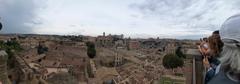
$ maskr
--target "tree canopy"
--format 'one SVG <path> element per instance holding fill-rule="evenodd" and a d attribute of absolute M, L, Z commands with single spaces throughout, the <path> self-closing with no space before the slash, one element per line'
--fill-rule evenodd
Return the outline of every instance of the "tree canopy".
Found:
<path fill-rule="evenodd" d="M 45 47 L 41 45 L 40 44 L 37 48 L 38 52 L 39 55 L 44 53 L 48 51 L 48 47 Z"/>
<path fill-rule="evenodd" d="M 168 69 L 174 69 L 172 68 L 182 67 L 184 63 L 183 60 L 174 54 L 168 54 L 164 56 L 163 61 L 163 66 Z"/>
<path fill-rule="evenodd" d="M 9 41 L 6 42 L 0 41 L 0 48 L 6 50 L 10 50 L 21 51 L 22 49 L 20 45 L 17 41 L 13 40 Z"/>
<path fill-rule="evenodd" d="M 186 58 L 186 55 L 184 54 L 183 53 L 181 50 L 183 48 L 179 47 L 176 49 L 176 55 L 181 58 Z"/>
<path fill-rule="evenodd" d="M 0 41 L 0 49 L 1 49 L 5 50 L 8 55 L 8 59 L 7 63 L 9 67 L 9 68 L 13 68 L 15 66 L 15 62 L 12 60 L 14 60 L 13 57 L 16 52 L 20 52 L 22 49 L 20 45 L 17 41 L 13 40 L 11 40 L 6 42 Z"/>
<path fill-rule="evenodd" d="M 95 45 L 93 42 L 86 42 L 87 48 L 87 54 L 89 58 L 94 58 L 96 56 L 96 52 Z"/>

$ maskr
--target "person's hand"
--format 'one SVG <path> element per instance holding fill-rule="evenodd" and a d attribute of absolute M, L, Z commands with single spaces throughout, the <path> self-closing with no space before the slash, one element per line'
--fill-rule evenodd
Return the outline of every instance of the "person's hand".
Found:
<path fill-rule="evenodd" d="M 208 68 L 206 69 L 210 68 L 210 64 L 206 56 L 203 60 L 203 63 L 204 67 Z"/>
<path fill-rule="evenodd" d="M 199 44 L 198 48 L 199 52 L 203 55 L 204 55 L 204 53 L 202 48 Z"/>

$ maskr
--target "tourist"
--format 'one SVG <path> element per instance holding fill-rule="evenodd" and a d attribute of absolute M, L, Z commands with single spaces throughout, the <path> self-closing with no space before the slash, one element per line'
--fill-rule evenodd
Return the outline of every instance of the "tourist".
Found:
<path fill-rule="evenodd" d="M 205 84 L 211 80 L 219 71 L 220 63 L 219 59 L 217 59 L 221 56 L 219 56 L 221 51 L 222 51 L 223 44 L 220 38 L 220 35 L 216 33 L 213 33 L 212 36 L 211 35 L 208 39 L 209 48 L 209 52 L 208 50 L 207 53 L 203 61 L 203 63 L 207 70 L 205 77 Z M 215 30 L 214 32 L 216 32 Z"/>
<path fill-rule="evenodd" d="M 200 46 L 198 46 L 199 50 L 203 57 L 203 64 L 205 68 L 204 68 L 206 71 L 205 77 L 204 81 L 205 79 L 205 84 L 207 83 L 219 72 L 220 62 L 218 58 L 220 57 L 219 55 L 222 50 L 223 44 L 220 37 L 218 29 L 216 32 L 215 30 L 209 38 L 205 38 L 202 40 L 200 40 L 201 42 Z"/>
<path fill-rule="evenodd" d="M 209 52 L 209 45 L 207 41 L 209 39 L 205 38 L 202 38 L 204 39 L 200 39 L 201 42 L 199 46 L 198 45 L 199 50 L 203 56 L 206 56 L 207 52 L 208 50 Z"/>
<path fill-rule="evenodd" d="M 211 67 L 207 65 L 209 65 L 209 63 L 207 59 L 207 55 L 210 50 L 208 40 L 208 38 L 202 38 L 204 39 L 200 39 L 200 43 L 201 42 L 199 46 L 198 47 L 199 50 L 203 57 L 203 61 L 204 67 Z"/>
<path fill-rule="evenodd" d="M 224 46 L 222 50 L 221 55 L 220 62 L 221 60 L 220 69 L 220 70 L 217 75 L 210 80 L 208 84 L 240 84 L 240 27 L 240 15 L 235 15 L 226 20 L 222 26 L 219 32 L 222 40 L 224 44 Z"/>

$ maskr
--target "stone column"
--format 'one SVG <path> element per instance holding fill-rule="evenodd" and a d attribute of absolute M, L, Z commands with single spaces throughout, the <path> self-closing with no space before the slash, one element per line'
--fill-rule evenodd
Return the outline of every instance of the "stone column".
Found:
<path fill-rule="evenodd" d="M 5 51 L 1 50 L 0 53 L 0 82 L 2 82 L 4 84 L 10 84 L 10 80 L 8 79 L 7 68 L 7 53 Z"/>

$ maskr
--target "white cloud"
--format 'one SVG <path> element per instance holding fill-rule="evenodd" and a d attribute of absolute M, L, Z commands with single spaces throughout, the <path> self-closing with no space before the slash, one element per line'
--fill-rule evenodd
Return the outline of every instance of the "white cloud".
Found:
<path fill-rule="evenodd" d="M 34 16 L 36 16 L 36 12 L 44 6 L 44 2 L 43 4 L 42 0 L 0 0 L 0 15 L 1 19 L 0 20 L 3 24 L 3 33 L 31 33 L 32 28 L 33 27 L 29 26 L 35 24 L 33 25 L 41 24 L 41 23 L 37 17 Z M 40 3 L 42 4 L 37 4 Z"/>
<path fill-rule="evenodd" d="M 40 10 L 33 6 L 25 4 L 19 7 L 31 7 L 36 9 L 32 9 L 38 11 L 35 13 L 31 12 L 32 16 L 29 20 L 28 26 L 32 26 L 31 31 L 33 33 L 58 34 L 77 34 L 92 35 L 94 36 L 99 35 L 103 32 L 115 34 L 124 34 L 128 36 L 137 37 L 161 37 L 184 38 L 197 38 L 208 35 L 214 30 L 219 29 L 223 21 L 230 16 L 239 12 L 240 8 L 238 5 L 240 1 L 234 0 L 173 0 L 100 0 L 48 0 L 44 2 L 38 2 L 38 4 L 46 4 L 45 8 Z M 22 18 L 16 19 L 20 21 L 24 18 Z M 22 0 L 22 3 L 28 3 L 26 2 Z M 0 8 L 0 14 L 3 9 Z M 6 0 L 9 1 L 16 1 L 14 0 Z M 23 8 L 18 10 L 24 10 Z M 6 3 L 3 4 L 6 5 Z"/>
<path fill-rule="evenodd" d="M 146 1 L 140 4 L 134 4 L 133 9 L 136 9 L 145 15 L 146 15 L 147 18 L 151 18 L 157 21 L 159 25 L 164 25 L 164 29 L 169 31 L 171 36 L 177 37 L 181 37 L 198 36 L 197 38 L 204 35 L 209 34 L 213 31 L 219 29 L 224 20 L 234 14 L 239 13 L 239 8 L 240 6 L 236 5 L 233 4 L 238 3 L 239 3 L 239 1 L 235 1 L 213 0 L 146 0 Z"/>

